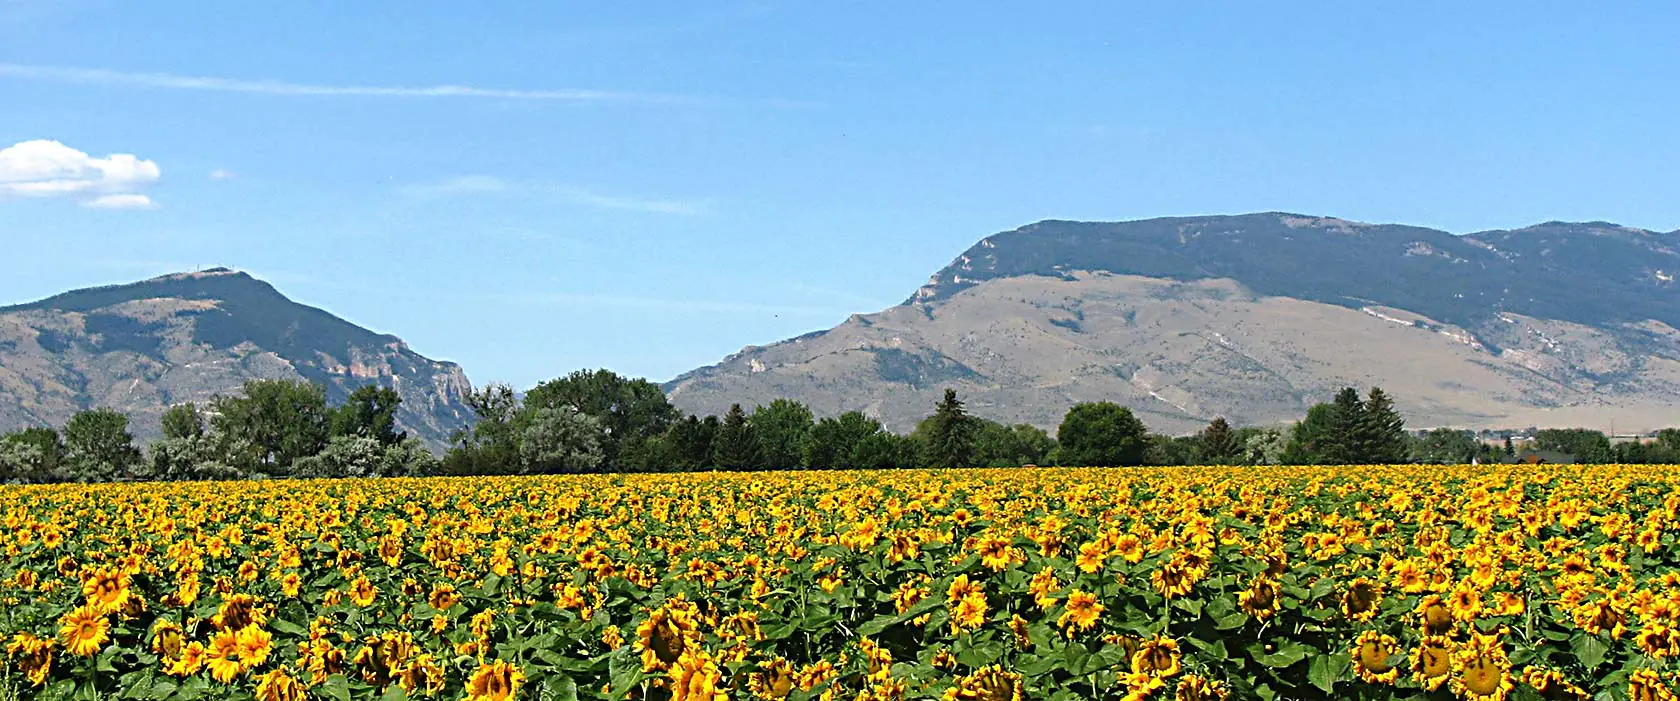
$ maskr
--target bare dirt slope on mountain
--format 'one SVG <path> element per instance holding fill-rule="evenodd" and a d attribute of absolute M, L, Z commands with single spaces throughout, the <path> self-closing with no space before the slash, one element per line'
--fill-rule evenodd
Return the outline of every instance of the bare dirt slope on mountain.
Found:
<path fill-rule="evenodd" d="M 667 384 L 673 402 L 690 411 L 721 413 L 733 401 L 749 406 L 785 396 L 807 402 L 821 415 L 859 408 L 901 431 L 929 413 L 945 387 L 957 388 L 975 414 L 998 420 L 1054 427 L 1067 407 L 1079 401 L 1113 400 L 1131 407 L 1154 431 L 1193 432 L 1217 415 L 1245 425 L 1291 421 L 1342 386 L 1383 386 L 1396 396 L 1410 425 L 1478 427 L 1617 424 L 1618 428 L 1638 429 L 1680 424 L 1680 332 L 1656 320 L 1593 326 L 1502 312 L 1464 327 L 1394 307 L 1339 304 L 1260 294 L 1230 278 L 1180 280 L 1063 269 L 1054 277 L 1031 274 L 966 281 L 932 299 L 853 318 L 831 330 L 744 351 Z"/>
<path fill-rule="evenodd" d="M 462 399 L 471 388 L 459 366 L 422 357 L 396 337 L 374 333 L 316 309 L 289 301 L 268 285 L 237 271 L 215 270 L 162 277 L 134 284 L 74 291 L 39 302 L 0 308 L 0 431 L 31 425 L 62 425 L 76 410 L 110 407 L 130 415 L 136 434 L 144 438 L 157 434 L 160 414 L 171 405 L 235 392 L 250 379 L 304 379 L 325 385 L 330 402 L 339 400 L 361 385 L 379 384 L 397 389 L 403 400 L 398 419 L 400 427 L 438 447 L 471 416 Z"/>

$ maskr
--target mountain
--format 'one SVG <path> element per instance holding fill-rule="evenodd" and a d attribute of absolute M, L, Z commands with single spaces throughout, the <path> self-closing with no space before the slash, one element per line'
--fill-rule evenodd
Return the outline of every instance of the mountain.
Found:
<path fill-rule="evenodd" d="M 403 399 L 397 419 L 401 428 L 437 447 L 472 416 L 463 400 L 471 385 L 456 364 L 431 360 L 412 351 L 401 339 L 362 328 L 321 310 L 291 301 L 267 283 L 235 270 L 216 268 L 200 272 L 169 275 L 131 284 L 76 290 L 31 303 L 0 308 L 0 431 L 31 425 L 62 425 L 75 411 L 95 407 L 112 407 L 130 415 L 136 435 L 146 439 L 159 433 L 159 417 L 168 406 L 186 401 L 203 402 L 218 394 L 231 394 L 249 379 L 304 379 L 324 385 L 330 402 L 342 401 L 354 388 L 373 383 L 395 388 Z"/>
<path fill-rule="evenodd" d="M 1395 396 L 1410 425 L 1477 427 L 1580 426 L 1637 430 L 1680 424 L 1680 232 L 1660 233 L 1602 222 L 1558 223 L 1461 235 L 1425 228 L 1275 212 L 1243 215 L 1166 218 L 1114 223 L 1045 221 L 981 239 L 895 308 L 853 316 L 836 328 L 738 352 L 711 366 L 685 373 L 665 385 L 675 404 L 688 411 L 718 413 L 735 401 L 749 406 L 783 396 L 807 402 L 820 414 L 859 409 L 902 431 L 930 412 L 944 387 L 956 388 L 977 415 L 1053 428 L 1074 402 L 1108 399 L 1128 405 L 1156 431 L 1193 432 L 1217 415 L 1246 425 L 1290 421 L 1343 386 L 1381 386 Z"/>

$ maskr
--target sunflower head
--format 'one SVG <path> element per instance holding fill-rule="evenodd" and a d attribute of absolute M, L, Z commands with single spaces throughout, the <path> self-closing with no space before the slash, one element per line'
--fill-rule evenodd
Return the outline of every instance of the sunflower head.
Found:
<path fill-rule="evenodd" d="M 1397 679 L 1399 672 L 1391 660 L 1400 652 L 1398 643 L 1393 637 L 1373 631 L 1364 631 L 1357 639 L 1351 652 L 1354 670 L 1359 677 L 1369 683 L 1378 684 L 1391 684 Z"/>

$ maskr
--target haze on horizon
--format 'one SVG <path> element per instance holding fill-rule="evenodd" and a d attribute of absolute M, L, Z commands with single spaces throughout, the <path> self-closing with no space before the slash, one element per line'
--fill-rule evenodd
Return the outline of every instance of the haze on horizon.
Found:
<path fill-rule="evenodd" d="M 220 265 L 252 272 L 293 298 L 406 340 L 424 355 L 461 362 L 474 381 L 526 385 L 586 366 L 663 380 L 753 344 L 769 343 L 893 305 L 980 237 L 1043 219 L 1120 220 L 1175 215 L 1279 211 L 1424 225 L 1460 233 L 1556 220 L 1604 220 L 1660 231 L 1680 229 L 1680 205 L 1672 196 L 1680 139 L 1669 126 L 1680 105 L 1660 66 L 1680 65 L 1680 49 L 1668 37 L 1680 10 L 1666 5 L 1591 7 L 1552 3 L 1264 8 L 1204 4 L 1145 9 L 1084 2 L 1022 12 L 970 6 L 960 13 L 882 3 L 831 8 L 784 3 L 643 4 L 594 8 L 299 4 L 273 7 L 0 0 L 0 306 L 74 289 Z"/>

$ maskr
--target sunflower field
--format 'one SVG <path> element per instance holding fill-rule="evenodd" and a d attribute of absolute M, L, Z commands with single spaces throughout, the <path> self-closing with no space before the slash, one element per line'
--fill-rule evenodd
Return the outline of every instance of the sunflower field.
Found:
<path fill-rule="evenodd" d="M 59 699 L 577 699 L 1184 699 L 1673 699 L 1680 653 L 1680 467 L 1365 466 L 1322 468 L 1033 469 L 937 471 L 732 473 L 0 487 L 0 697 Z"/>

